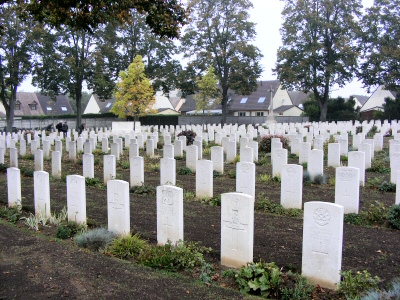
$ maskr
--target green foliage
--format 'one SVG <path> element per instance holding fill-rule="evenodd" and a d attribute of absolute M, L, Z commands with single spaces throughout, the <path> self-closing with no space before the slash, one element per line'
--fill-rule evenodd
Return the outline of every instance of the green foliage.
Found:
<path fill-rule="evenodd" d="M 390 169 L 391 168 L 387 167 L 387 163 L 382 159 L 380 158 L 374 158 L 371 163 L 371 168 L 366 169 L 367 172 L 387 173 L 390 173 Z"/>
<path fill-rule="evenodd" d="M 194 131 L 190 130 L 186 130 L 181 132 L 177 135 L 178 137 L 182 136 L 186 136 L 186 145 L 192 145 L 195 140 L 196 134 Z"/>
<path fill-rule="evenodd" d="M 142 184 L 141 186 L 134 186 L 130 188 L 130 193 L 132 193 L 140 195 L 145 195 L 143 194 L 150 195 L 154 195 L 156 191 L 156 189 L 154 186 L 143 183 Z"/>
<path fill-rule="evenodd" d="M 201 269 L 201 273 L 199 277 L 199 280 L 202 282 L 207 283 L 211 283 L 212 281 L 212 275 L 215 271 L 214 266 L 208 263 L 204 263 Z"/>
<path fill-rule="evenodd" d="M 384 204 L 378 201 L 375 201 L 375 203 L 371 203 L 367 209 L 362 211 L 360 214 L 365 221 L 367 225 L 379 224 L 383 224 L 385 222 L 388 209 Z"/>
<path fill-rule="evenodd" d="M 325 175 L 319 174 L 321 175 L 318 175 L 314 178 L 313 183 L 320 185 L 328 183 L 327 182 L 327 176 Z"/>
<path fill-rule="evenodd" d="M 294 217 L 299 217 L 303 215 L 303 213 L 301 209 L 286 209 L 280 204 L 271 202 L 267 197 L 265 197 L 256 201 L 255 204 L 254 208 L 257 210 L 262 210 L 268 213 L 282 215 Z"/>
<path fill-rule="evenodd" d="M 95 228 L 95 229 L 87 231 L 81 233 L 76 235 L 74 239 L 75 243 L 76 244 L 80 247 L 87 248 L 90 250 L 94 251 L 98 251 L 100 249 L 104 248 L 116 237 L 114 233 L 107 231 L 107 229 L 103 228 Z"/>
<path fill-rule="evenodd" d="M 327 107 L 327 114 L 326 118 L 330 121 L 345 121 L 358 119 L 358 111 L 354 108 L 355 104 L 354 98 L 352 98 L 347 101 L 341 97 L 335 98 L 337 99 L 332 98 L 328 100 Z M 320 116 L 320 110 L 317 102 L 314 97 L 309 97 L 311 98 L 303 103 L 304 109 L 303 115 L 308 116 L 310 121 L 318 121 Z"/>
<path fill-rule="evenodd" d="M 254 294 L 263 296 L 264 297 L 277 297 L 279 293 L 279 287 L 281 283 L 281 277 L 282 273 L 275 263 L 266 263 L 261 261 L 257 263 L 252 262 L 241 268 L 236 271 L 234 276 L 235 280 L 238 285 L 241 292 Z"/>
<path fill-rule="evenodd" d="M 345 214 L 344 217 L 344 223 L 356 225 L 364 225 L 365 222 L 362 216 L 362 215 L 354 213 L 349 213 L 351 214 Z"/>
<path fill-rule="evenodd" d="M 342 279 L 338 287 L 339 291 L 345 295 L 347 299 L 360 299 L 361 294 L 371 289 L 377 288 L 380 280 L 378 276 L 372 277 L 368 271 L 364 270 L 363 272 L 352 273 L 354 272 L 350 270 L 351 271 L 342 271 L 340 272 Z"/>
<path fill-rule="evenodd" d="M 142 264 L 150 267 L 170 270 L 175 271 L 185 269 L 190 269 L 201 266 L 205 263 L 203 253 L 208 252 L 211 250 L 210 248 L 202 247 L 197 243 L 180 241 L 175 245 L 169 243 L 152 247 L 147 251 L 143 251 L 136 259 Z"/>
<path fill-rule="evenodd" d="M 263 183 L 268 183 L 272 180 L 272 176 L 268 174 L 260 174 L 259 176 L 259 180 Z"/>
<path fill-rule="evenodd" d="M 0 209 L 0 218 L 3 218 L 7 220 L 7 221 L 15 224 L 20 218 L 21 212 L 21 207 L 17 205 L 17 206 L 10 207 L 6 206 L 2 206 Z"/>
<path fill-rule="evenodd" d="M 233 179 L 237 178 L 236 177 L 236 170 L 231 170 L 228 174 L 229 177 Z"/>
<path fill-rule="evenodd" d="M 340 157 L 340 161 L 345 162 L 349 161 L 348 160 L 348 156 L 344 155 L 341 155 Z"/>
<path fill-rule="evenodd" d="M 366 187 L 370 188 L 377 189 L 380 187 L 383 182 L 383 178 L 381 177 L 375 177 L 373 178 L 367 178 Z"/>
<path fill-rule="evenodd" d="M 121 161 L 120 164 L 123 169 L 129 169 L 130 167 L 130 162 L 128 161 Z"/>
<path fill-rule="evenodd" d="M 193 173 L 191 169 L 187 167 L 181 167 L 179 168 L 177 173 L 180 175 L 191 175 Z"/>
<path fill-rule="evenodd" d="M 147 168 L 149 172 L 159 172 L 160 170 L 160 164 L 158 163 L 151 163 L 147 166 L 149 167 Z"/>
<path fill-rule="evenodd" d="M 392 206 L 388 212 L 386 218 L 390 226 L 396 229 L 400 229 L 400 205 L 398 204 L 396 204 Z"/>
<path fill-rule="evenodd" d="M 261 155 L 256 163 L 256 165 L 267 166 L 267 167 L 271 166 L 270 158 L 269 158 L 265 155 L 262 156 Z"/>
<path fill-rule="evenodd" d="M 195 199 L 196 197 L 194 192 L 190 191 L 185 191 L 184 194 L 184 199 L 189 201 Z"/>
<path fill-rule="evenodd" d="M 26 177 L 33 177 L 34 173 L 34 169 L 26 166 L 22 166 L 20 169 L 21 176 L 22 175 Z"/>
<path fill-rule="evenodd" d="M 329 140 L 325 142 L 324 142 L 323 146 L 324 154 L 327 155 L 328 153 L 329 144 L 332 143 L 337 143 L 337 142 L 334 136 L 332 135 L 330 135 Z"/>
<path fill-rule="evenodd" d="M 218 83 L 218 78 L 216 77 L 214 68 L 211 66 L 209 66 L 205 75 L 201 78 L 197 78 L 196 82 L 197 88 L 199 92 L 194 95 L 194 98 L 196 102 L 196 111 L 200 111 L 205 113 L 206 111 L 210 110 L 220 103 L 220 91 L 217 85 Z"/>
<path fill-rule="evenodd" d="M 38 218 L 34 215 L 31 212 L 30 215 L 28 217 L 24 218 L 25 220 L 25 226 L 26 224 L 29 228 L 34 230 L 37 231 L 39 230 L 39 226 L 40 222 Z"/>
<path fill-rule="evenodd" d="M 310 299 L 311 294 L 314 290 L 314 286 L 307 281 L 307 279 L 299 274 L 294 273 L 290 272 L 281 275 L 282 285 L 283 285 L 280 290 L 282 300 L 297 300 Z"/>
<path fill-rule="evenodd" d="M 8 166 L 9 165 L 3 164 L 5 163 L 0 163 L 0 173 L 6 173 Z"/>
<path fill-rule="evenodd" d="M 282 144 L 282 148 L 287 149 L 289 149 L 289 139 L 280 135 L 266 135 L 268 136 L 263 136 L 259 141 L 259 152 L 264 153 L 270 153 L 271 151 L 271 146 L 272 138 L 279 138 Z"/>
<path fill-rule="evenodd" d="M 146 241 L 140 238 L 139 234 L 134 234 L 136 235 L 131 235 L 119 237 L 115 239 L 107 246 L 106 251 L 119 258 L 124 259 L 134 259 L 143 252 L 148 250 L 150 246 Z"/>
<path fill-rule="evenodd" d="M 207 203 L 211 206 L 221 206 L 221 195 L 216 196 L 211 198 L 205 198 L 201 199 L 202 202 Z"/>
<path fill-rule="evenodd" d="M 390 183 L 392 182 L 383 181 L 379 188 L 378 189 L 383 192 L 396 192 L 396 184 Z"/>
<path fill-rule="evenodd" d="M 98 187 L 103 186 L 103 182 L 98 178 L 94 177 L 94 178 L 85 177 L 85 185 L 87 186 Z"/>
<path fill-rule="evenodd" d="M 366 137 L 373 138 L 374 136 L 378 131 L 378 129 L 376 125 L 373 125 L 368 132 L 367 131 Z"/>
<path fill-rule="evenodd" d="M 213 170 L 213 178 L 217 178 L 221 176 L 221 173 L 215 170 Z"/>
<path fill-rule="evenodd" d="M 67 239 L 72 237 L 77 234 L 79 227 L 79 226 L 77 223 L 73 222 L 67 222 L 69 223 L 62 224 L 57 228 L 56 237 L 62 239 Z"/>
<path fill-rule="evenodd" d="M 51 225 L 59 225 L 63 222 L 67 220 L 68 215 L 66 207 L 63 207 L 63 208 L 59 214 L 54 213 L 50 215 L 49 222 Z"/>

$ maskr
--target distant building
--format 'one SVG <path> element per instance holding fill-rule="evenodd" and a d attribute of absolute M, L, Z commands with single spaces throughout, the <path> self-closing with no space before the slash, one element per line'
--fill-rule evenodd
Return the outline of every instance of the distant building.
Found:
<path fill-rule="evenodd" d="M 384 89 L 384 86 L 379 86 L 372 94 L 360 109 L 361 118 L 364 120 L 368 120 L 373 119 L 374 112 L 377 111 L 383 111 L 383 104 L 386 102 L 384 101 L 386 98 L 395 99 L 396 97 L 396 92 Z"/>

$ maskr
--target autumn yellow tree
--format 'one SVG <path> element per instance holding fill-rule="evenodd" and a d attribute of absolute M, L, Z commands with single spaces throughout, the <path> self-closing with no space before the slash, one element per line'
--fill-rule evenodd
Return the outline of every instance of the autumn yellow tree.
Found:
<path fill-rule="evenodd" d="M 116 85 L 115 95 L 116 101 L 111 110 L 115 114 L 120 118 L 125 118 L 129 116 L 134 117 L 134 122 L 138 121 L 139 117 L 154 113 L 156 112 L 153 108 L 155 101 L 154 91 L 149 79 L 145 76 L 145 67 L 141 56 L 137 55 L 134 60 L 129 66 L 127 70 L 119 73 L 120 80 Z"/>

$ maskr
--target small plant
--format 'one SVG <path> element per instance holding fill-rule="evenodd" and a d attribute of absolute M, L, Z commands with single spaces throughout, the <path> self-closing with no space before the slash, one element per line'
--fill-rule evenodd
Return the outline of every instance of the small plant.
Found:
<path fill-rule="evenodd" d="M 241 292 L 254 294 L 259 295 L 263 297 L 269 297 L 276 298 L 279 294 L 279 286 L 281 283 L 281 279 L 280 277 L 282 273 L 278 267 L 273 263 L 266 263 L 261 261 L 257 263 L 252 262 L 241 268 L 236 271 L 234 276 L 235 280 L 238 285 Z"/>
<path fill-rule="evenodd" d="M 238 164 L 236 163 L 240 162 L 240 155 L 236 155 L 232 162 L 232 164 Z"/>
<path fill-rule="evenodd" d="M 348 224 L 359 225 L 364 225 L 365 221 L 360 214 L 351 213 L 349 214 L 344 215 L 344 222 Z"/>
<path fill-rule="evenodd" d="M 327 183 L 327 179 L 326 175 L 321 174 L 319 175 L 318 175 L 314 178 L 313 183 L 320 185 L 325 184 Z"/>
<path fill-rule="evenodd" d="M 231 170 L 228 174 L 230 178 L 235 179 L 236 177 L 236 170 Z"/>
<path fill-rule="evenodd" d="M 210 199 L 208 202 L 210 206 L 221 206 L 221 195 L 217 195 L 219 196 L 216 196 Z"/>
<path fill-rule="evenodd" d="M 379 188 L 378 189 L 382 192 L 396 192 L 396 184 L 390 183 L 392 182 L 383 181 Z"/>
<path fill-rule="evenodd" d="M 77 223 L 73 222 L 67 222 L 69 223 L 62 224 L 57 228 L 56 237 L 62 239 L 67 239 L 72 237 L 77 234 L 78 230 L 79 227 Z"/>
<path fill-rule="evenodd" d="M 5 218 L 7 221 L 15 224 L 20 218 L 21 210 L 21 206 L 19 205 L 11 207 L 3 206 L 0 210 L 0 216 L 1 218 Z"/>
<path fill-rule="evenodd" d="M 307 170 L 308 164 L 307 162 L 304 162 L 300 164 L 302 165 L 304 170 Z"/>
<path fill-rule="evenodd" d="M 361 294 L 371 289 L 376 289 L 380 280 L 378 276 L 372 277 L 368 271 L 364 270 L 363 272 L 358 271 L 355 275 L 352 270 L 349 271 L 342 271 L 340 272 L 342 279 L 338 287 L 340 292 L 344 294 L 347 299 L 360 299 Z"/>
<path fill-rule="evenodd" d="M 399 278 L 392 280 L 391 287 L 387 290 L 382 290 L 384 291 L 378 290 L 370 291 L 361 298 L 363 300 L 383 300 L 396 299 L 400 299 L 400 278 Z"/>
<path fill-rule="evenodd" d="M 398 204 L 396 204 L 392 206 L 387 214 L 386 218 L 390 226 L 396 229 L 400 229 L 400 205 Z"/>
<path fill-rule="evenodd" d="M 256 165 L 258 165 L 270 167 L 271 165 L 270 160 L 265 154 L 263 157 L 262 155 L 256 163 Z"/>
<path fill-rule="evenodd" d="M 263 136 L 259 141 L 259 152 L 269 153 L 271 152 L 271 148 L 272 138 L 279 138 L 282 144 L 282 148 L 287 149 L 289 149 L 290 148 L 289 143 L 289 139 L 280 135 L 266 135 L 268 136 Z"/>
<path fill-rule="evenodd" d="M 34 230 L 37 231 L 39 230 L 39 225 L 40 223 L 37 217 L 31 213 L 30 214 L 28 217 L 24 218 L 25 220 L 25 226 L 26 224 L 29 228 Z"/>
<path fill-rule="evenodd" d="M 260 181 L 264 183 L 268 183 L 272 180 L 272 176 L 268 174 L 260 174 L 259 177 Z"/>
<path fill-rule="evenodd" d="M 147 195 L 154 195 L 156 191 L 155 187 L 151 185 L 148 185 L 144 183 L 143 182 L 141 186 L 134 186 L 130 188 L 130 193 L 132 193 L 140 195 L 146 194 Z"/>
<path fill-rule="evenodd" d="M 190 201 L 196 198 L 195 193 L 191 191 L 185 191 L 184 194 L 184 199 Z"/>
<path fill-rule="evenodd" d="M 180 167 L 178 170 L 178 174 L 181 175 L 191 175 L 193 173 L 191 169 L 187 167 Z"/>
<path fill-rule="evenodd" d="M 94 251 L 98 251 L 100 249 L 104 248 L 116 237 L 114 233 L 107 231 L 107 229 L 103 228 L 97 228 L 92 230 L 81 232 L 80 234 L 76 235 L 74 239 L 75 243 L 76 244 L 80 247 L 87 248 Z"/>
<path fill-rule="evenodd" d="M 129 169 L 130 167 L 130 162 L 128 161 L 122 161 L 120 164 L 123 170 L 124 169 Z"/>
<path fill-rule="evenodd" d="M 382 159 L 374 158 L 371 163 L 371 168 L 366 169 L 367 172 L 386 173 L 389 173 L 391 168 L 387 167 L 387 163 Z"/>
<path fill-rule="evenodd" d="M 340 157 L 340 161 L 345 162 L 349 161 L 348 160 L 348 156 L 344 155 L 341 155 Z"/>
<path fill-rule="evenodd" d="M 124 259 L 134 259 L 144 251 L 148 251 L 149 245 L 145 240 L 141 239 L 139 235 L 135 233 L 135 235 L 124 236 L 115 239 L 107 246 L 106 251 L 119 258 Z"/>
<path fill-rule="evenodd" d="M 274 176 L 272 179 L 272 181 L 280 183 L 281 181 L 281 177 L 279 176 Z"/>
<path fill-rule="evenodd" d="M 274 203 L 269 200 L 269 198 L 265 197 L 255 202 L 255 210 L 262 210 L 268 213 L 274 214 L 283 215 L 294 217 L 297 217 L 302 216 L 303 213 L 301 209 L 286 209 L 280 204 Z"/>
<path fill-rule="evenodd" d="M 178 134 L 178 137 L 182 136 L 186 136 L 186 145 L 192 145 L 195 139 L 196 135 L 196 133 L 194 131 L 190 130 L 185 130 L 187 131 L 183 131 Z"/>
<path fill-rule="evenodd" d="M 213 170 L 213 178 L 217 178 L 221 176 L 221 173 L 215 170 Z"/>
<path fill-rule="evenodd" d="M 205 283 L 211 283 L 213 279 L 213 278 L 212 274 L 216 271 L 215 270 L 212 264 L 206 263 L 204 263 L 201 269 L 201 273 L 199 277 L 199 280 Z"/>
<path fill-rule="evenodd" d="M 93 178 L 85 177 L 85 185 L 88 186 L 97 187 L 103 185 L 103 183 L 100 179 L 95 177 Z"/>
<path fill-rule="evenodd" d="M 377 177 L 373 178 L 367 178 L 366 187 L 375 189 L 380 187 L 383 181 L 383 178 L 381 177 Z"/>
<path fill-rule="evenodd" d="M 311 183 L 311 179 L 309 171 L 305 170 L 303 173 L 303 181 L 304 185 L 310 185 Z"/>
<path fill-rule="evenodd" d="M 369 137 L 373 137 L 378 131 L 378 129 L 376 125 L 373 125 L 369 131 L 368 132 L 366 136 Z"/>
<path fill-rule="evenodd" d="M 20 169 L 21 176 L 22 175 L 26 177 L 33 177 L 34 175 L 34 169 L 32 168 L 30 168 L 26 166 L 22 166 Z"/>
<path fill-rule="evenodd" d="M 66 207 L 63 207 L 63 208 L 60 213 L 60 214 L 57 215 L 56 213 L 52 214 L 51 215 L 49 219 L 49 224 L 53 225 L 57 225 L 57 226 L 61 224 L 62 222 L 67 220 L 67 217 L 68 215 Z"/>
<path fill-rule="evenodd" d="M 360 213 L 361 217 L 365 219 L 367 224 L 369 225 L 378 224 L 382 224 L 385 222 L 388 209 L 384 204 L 378 201 L 375 201 L 375 203 L 371 203 L 367 210 Z"/>
<path fill-rule="evenodd" d="M 0 173 L 6 173 L 8 166 L 9 165 L 3 164 L 5 163 L 0 163 Z"/>
<path fill-rule="evenodd" d="M 32 153 L 28 153 L 24 155 L 23 158 L 23 159 L 28 160 L 34 160 L 34 154 Z"/>
<path fill-rule="evenodd" d="M 314 286 L 307 281 L 307 279 L 299 274 L 293 273 L 290 271 L 281 275 L 282 282 L 282 286 L 280 290 L 282 300 L 295 300 L 310 299 L 311 294 L 314 290 Z"/>
<path fill-rule="evenodd" d="M 160 164 L 158 163 L 150 163 L 148 166 L 149 173 L 150 172 L 159 172 L 160 170 Z"/>

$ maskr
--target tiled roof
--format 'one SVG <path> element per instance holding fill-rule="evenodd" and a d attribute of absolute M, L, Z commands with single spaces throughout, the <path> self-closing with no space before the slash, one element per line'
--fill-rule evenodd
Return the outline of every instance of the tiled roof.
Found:
<path fill-rule="evenodd" d="M 39 101 L 43 111 L 45 115 L 53 115 L 72 114 L 74 113 L 66 95 L 58 95 L 55 100 L 55 101 L 51 99 L 52 98 L 36 92 L 36 96 Z"/>
<path fill-rule="evenodd" d="M 283 105 L 285 106 L 281 106 L 275 109 L 274 108 L 274 112 L 278 113 L 283 112 L 291 108 L 296 107 L 293 105 Z"/>
<path fill-rule="evenodd" d="M 115 102 L 115 98 L 107 99 L 101 99 L 98 95 L 94 94 L 93 93 L 94 98 L 100 109 L 100 113 L 106 113 L 110 112 L 110 111 L 112 107 Z"/>
<path fill-rule="evenodd" d="M 308 98 L 310 94 L 311 93 L 305 93 L 301 91 L 288 91 L 289 97 L 291 98 L 293 105 L 298 106 L 301 104 L 303 104 Z"/>
<path fill-rule="evenodd" d="M 16 103 L 19 104 L 20 108 L 18 111 L 17 108 L 14 112 L 15 116 L 35 116 L 44 115 L 44 113 L 39 101 L 35 93 L 27 92 L 17 92 L 16 97 Z"/>

